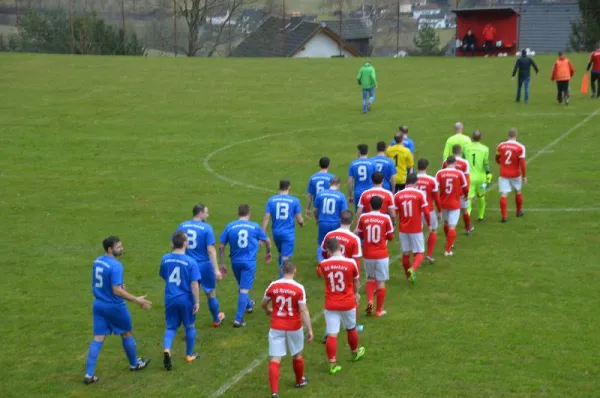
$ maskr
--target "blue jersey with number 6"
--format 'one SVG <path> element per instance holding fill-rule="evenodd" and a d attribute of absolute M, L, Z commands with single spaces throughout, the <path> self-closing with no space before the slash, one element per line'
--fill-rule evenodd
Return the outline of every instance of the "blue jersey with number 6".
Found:
<path fill-rule="evenodd" d="M 296 198 L 287 194 L 280 194 L 272 196 L 268 201 L 265 208 L 265 212 L 270 214 L 272 222 L 272 235 L 281 238 L 294 239 L 295 235 L 295 216 L 301 212 L 301 208 L 300 201 Z"/>
<path fill-rule="evenodd" d="M 224 245 L 230 244 L 230 257 L 233 262 L 255 262 L 259 248 L 259 241 L 266 241 L 268 238 L 257 223 L 244 220 L 238 220 L 228 223 L 219 239 L 220 243 Z"/>
<path fill-rule="evenodd" d="M 166 282 L 164 294 L 164 302 L 166 307 L 177 298 L 183 295 L 188 295 L 192 298 L 191 284 L 192 282 L 201 280 L 200 272 L 197 264 L 195 260 L 189 256 L 184 254 L 169 253 L 163 256 L 160 267 L 159 274 L 162 279 Z"/>
<path fill-rule="evenodd" d="M 95 260 L 93 264 L 92 277 L 92 291 L 95 298 L 100 301 L 112 304 L 119 304 L 124 303 L 124 299 L 118 296 L 113 293 L 113 286 L 123 286 L 123 267 L 121 263 L 113 257 L 106 255 L 102 255 Z"/>
<path fill-rule="evenodd" d="M 318 194 L 315 203 L 315 207 L 318 211 L 318 220 L 319 224 L 335 224 L 339 225 L 341 221 L 341 212 L 347 209 L 347 203 L 345 195 L 338 190 L 334 190 L 328 189 Z"/>
<path fill-rule="evenodd" d="M 371 178 L 374 171 L 374 166 L 372 162 L 368 159 L 361 158 L 355 160 L 350 164 L 348 176 L 353 177 L 354 181 L 354 191 L 355 195 L 359 195 L 366 190 L 371 188 L 373 186 Z"/>
<path fill-rule="evenodd" d="M 180 224 L 176 231 L 182 231 L 186 233 L 188 237 L 188 248 L 185 253 L 198 262 L 199 265 L 210 261 L 208 253 L 207 247 L 215 244 L 214 233 L 212 228 L 208 223 L 197 220 L 189 220 L 191 221 L 186 221 Z"/>
<path fill-rule="evenodd" d="M 319 171 L 311 176 L 309 180 L 308 188 L 307 189 L 307 193 L 311 195 L 313 200 L 313 206 L 317 195 L 324 190 L 329 189 L 330 185 L 330 181 L 334 176 L 332 173 Z"/>

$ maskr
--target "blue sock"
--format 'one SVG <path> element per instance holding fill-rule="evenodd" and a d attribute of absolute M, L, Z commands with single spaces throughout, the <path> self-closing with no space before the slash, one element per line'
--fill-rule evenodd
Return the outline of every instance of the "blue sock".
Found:
<path fill-rule="evenodd" d="M 317 249 L 317 259 L 319 263 L 323 261 L 324 259 L 323 255 L 322 254 L 322 250 L 320 246 L 318 246 Z"/>
<path fill-rule="evenodd" d="M 123 348 L 127 356 L 130 365 L 133 366 L 137 366 L 137 361 L 136 344 L 135 340 L 133 336 L 127 336 L 129 337 L 122 338 L 122 342 Z"/>
<path fill-rule="evenodd" d="M 164 333 L 164 349 L 167 350 L 171 350 L 173 341 L 175 337 L 176 333 L 176 330 L 171 329 L 167 329 Z"/>
<path fill-rule="evenodd" d="M 90 376 L 94 376 L 96 363 L 102 347 L 103 342 L 99 342 L 93 339 L 89 347 L 87 359 L 86 364 L 86 375 Z"/>
<path fill-rule="evenodd" d="M 217 298 L 215 297 L 210 297 L 208 300 L 208 307 L 210 312 L 211 312 L 213 319 L 214 322 L 219 322 L 219 312 L 220 314 L 219 306 L 219 302 Z"/>
<path fill-rule="evenodd" d="M 238 300 L 237 310 L 236 314 L 235 319 L 238 322 L 242 322 L 245 310 L 246 310 L 249 301 L 249 297 L 247 293 L 239 293 Z"/>
<path fill-rule="evenodd" d="M 194 347 L 195 347 L 196 331 L 195 327 L 187 327 L 186 330 L 186 355 L 189 356 L 193 355 Z"/>

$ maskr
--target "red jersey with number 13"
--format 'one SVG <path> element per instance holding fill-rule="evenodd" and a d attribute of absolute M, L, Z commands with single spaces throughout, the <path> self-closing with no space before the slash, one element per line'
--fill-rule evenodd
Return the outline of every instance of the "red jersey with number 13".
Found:
<path fill-rule="evenodd" d="M 306 294 L 303 285 L 291 279 L 280 279 L 271 283 L 265 292 L 264 297 L 271 299 L 272 303 L 271 324 L 271 328 L 276 330 L 291 331 L 295 331 L 302 328 L 302 322 L 299 304 L 306 304 Z"/>
<path fill-rule="evenodd" d="M 515 140 L 509 140 L 500 144 L 497 148 L 496 153 L 496 157 L 500 167 L 500 177 L 507 178 L 517 178 L 521 176 L 521 159 L 525 159 L 525 152 L 526 154 L 525 146 Z"/>
<path fill-rule="evenodd" d="M 436 179 L 439 185 L 441 208 L 447 210 L 455 210 L 460 209 L 461 204 L 460 200 L 462 196 L 468 196 L 467 183 L 464 173 L 454 168 L 447 168 L 439 171 L 436 175 Z"/>
<path fill-rule="evenodd" d="M 374 211 L 372 212 L 361 214 L 355 232 L 363 241 L 363 258 L 372 260 L 388 258 L 389 254 L 387 246 L 387 241 L 393 239 L 393 234 L 394 230 L 392 221 L 389 215 Z"/>
<path fill-rule="evenodd" d="M 348 311 L 356 308 L 356 303 L 354 289 L 354 284 L 358 283 L 359 275 L 358 267 L 355 261 L 341 256 L 334 256 L 319 263 L 318 274 L 324 278 L 325 284 L 325 309 L 332 311 Z"/>

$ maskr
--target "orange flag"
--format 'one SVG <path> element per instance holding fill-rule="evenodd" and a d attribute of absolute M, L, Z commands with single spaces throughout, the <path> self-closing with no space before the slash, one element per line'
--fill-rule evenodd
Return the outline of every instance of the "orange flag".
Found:
<path fill-rule="evenodd" d="M 588 88 L 589 74 L 587 71 L 583 76 L 581 88 L 581 93 L 585 95 L 586 94 L 588 93 Z"/>

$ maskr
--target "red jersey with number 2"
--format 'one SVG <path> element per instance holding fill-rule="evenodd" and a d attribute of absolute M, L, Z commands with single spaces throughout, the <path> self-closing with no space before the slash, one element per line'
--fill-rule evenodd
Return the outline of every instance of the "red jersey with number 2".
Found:
<path fill-rule="evenodd" d="M 356 308 L 356 303 L 354 289 L 354 284 L 358 283 L 359 275 L 358 267 L 355 261 L 341 256 L 334 256 L 319 263 L 318 274 L 324 278 L 325 284 L 325 309 L 332 311 L 347 311 Z"/>
<path fill-rule="evenodd" d="M 436 175 L 436 179 L 439 185 L 441 208 L 447 210 L 455 210 L 460 209 L 461 202 L 460 201 L 461 197 L 468 195 L 467 184 L 466 178 L 463 172 L 460 171 L 455 168 L 447 168 L 439 171 Z"/>
<path fill-rule="evenodd" d="M 306 294 L 303 285 L 291 279 L 280 279 L 271 283 L 265 292 L 264 297 L 271 299 L 272 303 L 271 324 L 271 328 L 276 330 L 291 331 L 295 331 L 302 328 L 302 322 L 299 304 L 306 304 Z"/>
<path fill-rule="evenodd" d="M 387 241 L 393 239 L 393 234 L 394 230 L 392 221 L 389 215 L 378 212 L 361 213 L 355 233 L 363 240 L 363 255 L 365 259 L 374 260 L 388 258 L 389 254 L 387 246 Z"/>
<path fill-rule="evenodd" d="M 406 188 L 396 193 L 394 199 L 400 220 L 399 227 L 400 232 L 406 234 L 421 233 L 423 230 L 422 219 L 422 215 L 428 205 L 425 195 L 423 192 L 415 188 Z"/>
<path fill-rule="evenodd" d="M 525 158 L 525 146 L 514 140 L 510 140 L 502 143 L 497 147 L 496 153 L 500 168 L 500 177 L 507 178 L 517 178 L 521 176 L 520 161 Z"/>

